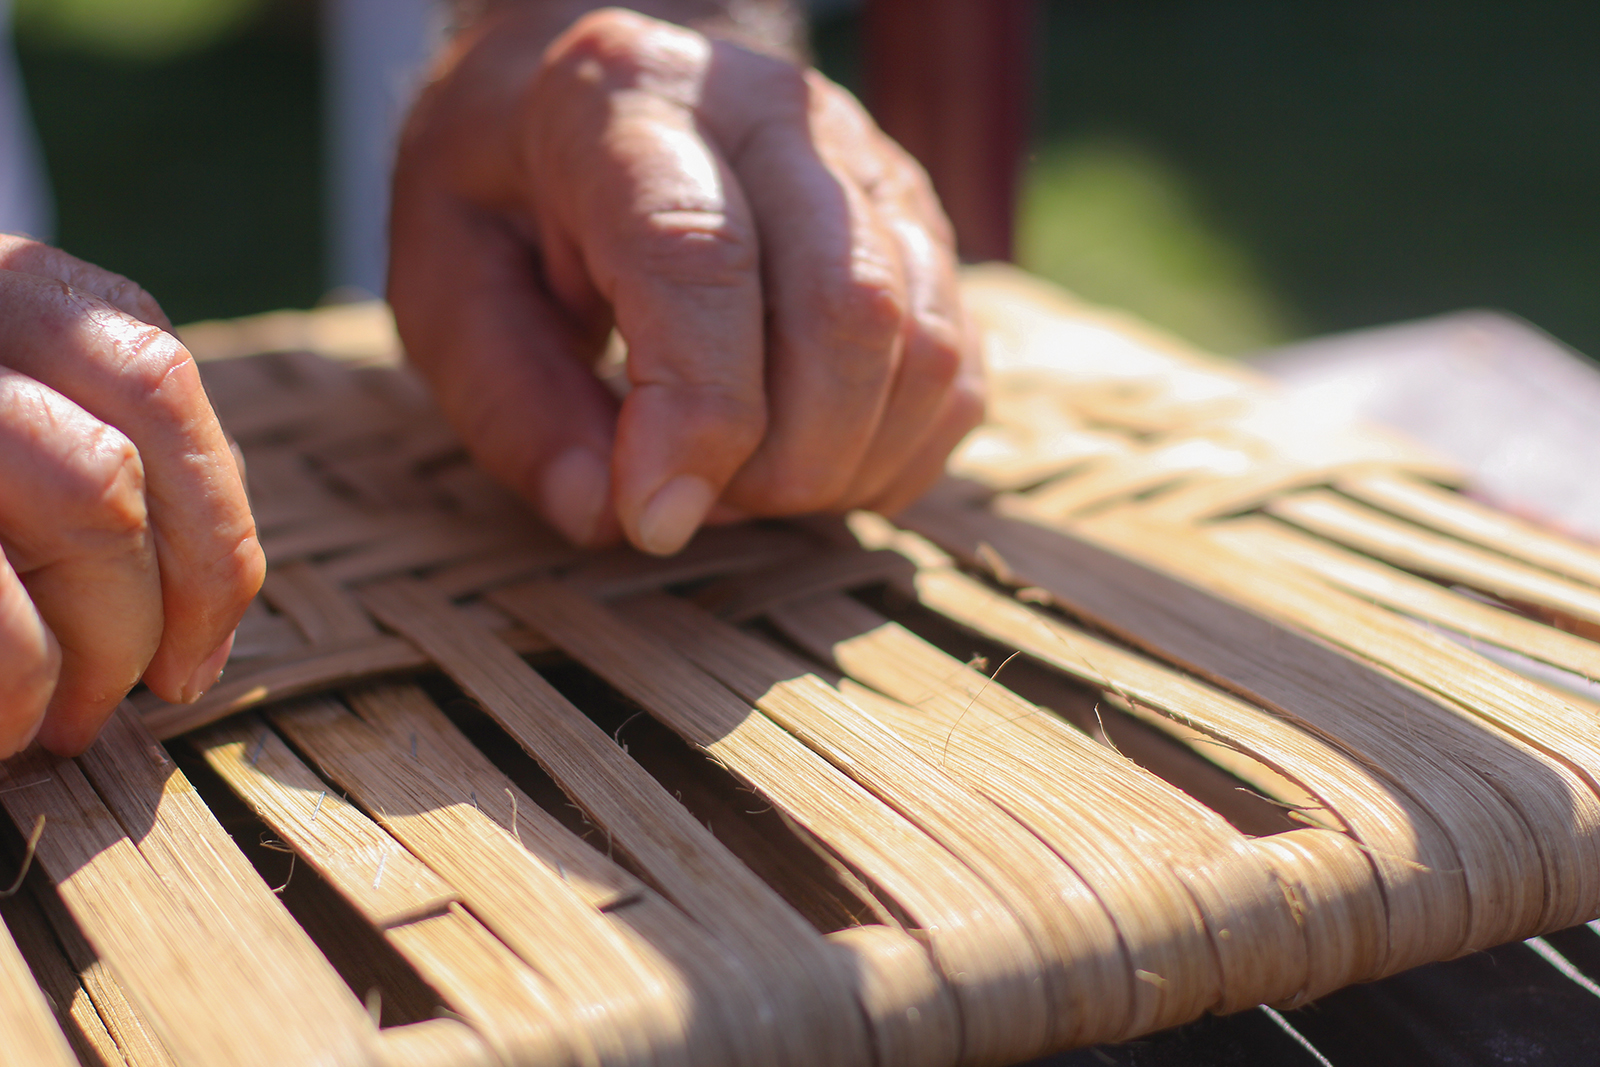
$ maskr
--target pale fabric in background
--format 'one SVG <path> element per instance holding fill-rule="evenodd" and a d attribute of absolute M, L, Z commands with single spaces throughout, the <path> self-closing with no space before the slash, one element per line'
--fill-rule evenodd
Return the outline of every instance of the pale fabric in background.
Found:
<path fill-rule="evenodd" d="M 47 240 L 52 234 L 53 226 L 51 200 L 14 56 L 10 32 L 12 0 L 0 0 L 0 232 L 21 232 Z"/>
<path fill-rule="evenodd" d="M 389 189 L 396 133 L 444 28 L 448 5 L 429 0 L 330 0 L 323 5 L 323 48 L 327 95 L 325 129 L 328 164 L 325 192 L 329 224 L 327 278 L 329 287 L 378 295 L 384 293 Z"/>

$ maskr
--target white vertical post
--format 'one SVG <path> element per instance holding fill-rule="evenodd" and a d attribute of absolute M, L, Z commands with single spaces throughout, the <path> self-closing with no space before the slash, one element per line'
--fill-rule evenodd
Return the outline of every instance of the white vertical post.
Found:
<path fill-rule="evenodd" d="M 386 235 L 390 180 L 396 133 L 444 26 L 444 5 L 428 0 L 324 0 L 323 11 L 328 282 L 331 287 L 350 287 L 376 295 L 383 293 L 387 251 Z"/>
<path fill-rule="evenodd" d="M 51 198 L 26 104 L 22 82 L 16 67 L 11 38 L 11 0 L 0 0 L 0 232 L 24 233 L 45 240 L 52 236 L 53 226 Z"/>

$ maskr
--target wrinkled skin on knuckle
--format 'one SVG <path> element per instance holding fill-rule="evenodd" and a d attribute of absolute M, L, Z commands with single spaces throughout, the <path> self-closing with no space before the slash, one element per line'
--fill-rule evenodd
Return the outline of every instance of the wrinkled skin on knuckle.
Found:
<path fill-rule="evenodd" d="M 754 236 L 732 222 L 724 212 L 689 208 L 649 210 L 632 223 L 626 246 L 634 256 L 633 264 L 616 264 L 616 270 L 629 269 L 671 285 L 711 288 L 730 288 L 746 284 L 759 268 L 759 253 Z"/>
<path fill-rule="evenodd" d="M 812 321 L 826 324 L 825 341 L 837 350 L 857 353 L 856 357 L 841 362 L 847 382 L 863 385 L 878 385 L 887 379 L 890 356 L 901 334 L 907 311 L 905 294 L 882 265 L 857 261 L 846 276 L 818 286 L 806 301 L 805 314 Z"/>
<path fill-rule="evenodd" d="M 214 420 L 197 367 L 189 353 L 171 333 L 141 324 L 129 330 L 124 322 L 119 332 L 129 351 L 119 378 L 128 395 L 129 402 L 145 412 L 155 415 L 163 431 L 173 435 L 188 451 L 204 453 L 221 444 L 220 431 L 213 431 Z"/>
<path fill-rule="evenodd" d="M 705 74 L 699 108 L 736 166 L 747 144 L 774 126 L 806 127 L 813 109 L 814 84 L 804 70 L 783 59 L 754 52 L 723 42 L 713 44 L 712 69 Z"/>
<path fill-rule="evenodd" d="M 113 277 L 113 283 L 106 297 L 110 303 L 142 321 L 165 331 L 171 331 L 171 322 L 157 301 L 141 286 L 127 278 L 118 275 Z"/>
<path fill-rule="evenodd" d="M 146 480 L 142 458 L 133 443 L 117 429 L 107 425 L 84 441 L 62 478 L 68 518 L 78 540 L 97 544 L 105 555 L 140 550 L 150 542 L 149 514 L 145 491 Z"/>
<path fill-rule="evenodd" d="M 753 450 L 765 434 L 768 423 L 768 412 L 762 403 L 751 400 L 721 383 L 682 383 L 675 386 L 676 403 L 686 422 L 708 446 L 715 446 L 722 450 L 746 453 Z"/>
<path fill-rule="evenodd" d="M 266 562 L 252 523 L 248 534 L 234 542 L 230 548 L 206 568 L 204 588 L 210 600 L 210 616 L 227 624 L 235 624 L 262 586 L 266 571 Z"/>
<path fill-rule="evenodd" d="M 710 44 L 698 34 L 620 8 L 603 8 L 580 17 L 548 46 L 532 91 L 533 100 L 565 92 L 578 85 L 609 90 L 638 87 L 658 92 L 689 106 L 696 102 L 694 89 L 710 55 Z"/>
<path fill-rule="evenodd" d="M 947 389 L 955 383 L 965 364 L 964 334 L 959 326 L 943 315 L 923 314 L 913 320 L 902 358 L 902 375 L 942 390 Z"/>
<path fill-rule="evenodd" d="M 0 268 L 51 280 L 71 289 L 80 290 L 112 305 L 129 315 L 163 329 L 170 329 L 170 322 L 156 300 L 140 286 L 126 277 L 78 259 L 63 251 L 30 239 L 0 234 Z"/>

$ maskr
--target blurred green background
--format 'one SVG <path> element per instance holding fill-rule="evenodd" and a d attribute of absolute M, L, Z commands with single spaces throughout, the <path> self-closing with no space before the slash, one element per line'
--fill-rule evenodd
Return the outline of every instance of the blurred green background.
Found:
<path fill-rule="evenodd" d="M 1354 1 L 1338 6 L 1222 0 L 1210 3 L 1042 0 L 1039 11 L 1036 137 L 1023 193 L 1018 246 L 1022 262 L 1093 299 L 1128 308 L 1218 351 L 1240 352 L 1305 335 L 1481 305 L 1517 312 L 1579 348 L 1600 354 L 1600 64 L 1594 60 L 1600 4 Z M 313 303 L 322 295 L 318 56 L 314 0 L 18 0 L 17 44 L 58 200 L 58 240 L 71 251 L 141 279 L 179 321 Z M 824 18 L 814 32 L 820 64 L 849 86 L 858 83 L 853 15 Z"/>

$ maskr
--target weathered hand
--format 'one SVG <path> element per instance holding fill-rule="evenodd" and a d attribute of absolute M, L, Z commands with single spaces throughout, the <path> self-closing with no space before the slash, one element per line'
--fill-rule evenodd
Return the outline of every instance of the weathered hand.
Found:
<path fill-rule="evenodd" d="M 647 552 L 674 553 L 705 519 L 870 507 L 891 512 L 914 498 L 938 476 L 948 452 L 982 415 L 976 352 L 960 306 L 951 232 L 922 170 L 875 126 L 851 96 L 812 70 L 624 10 L 585 15 L 552 42 L 532 6 L 501 9 L 460 39 L 412 114 L 399 154 L 393 214 L 390 294 L 407 348 L 475 455 L 577 544 L 605 543 L 621 533 Z M 620 403 L 592 371 L 613 324 L 627 344 L 629 392 Z"/>
<path fill-rule="evenodd" d="M 151 298 L 130 281 L 23 238 L 0 235 L 0 633 L 0 758 L 22 749 L 34 736 L 55 753 L 75 754 L 88 746 L 113 708 L 141 676 L 155 693 L 171 701 L 194 700 L 216 680 L 231 646 L 233 628 L 261 582 L 264 564 L 235 461 L 205 395 L 194 363 Z"/>

